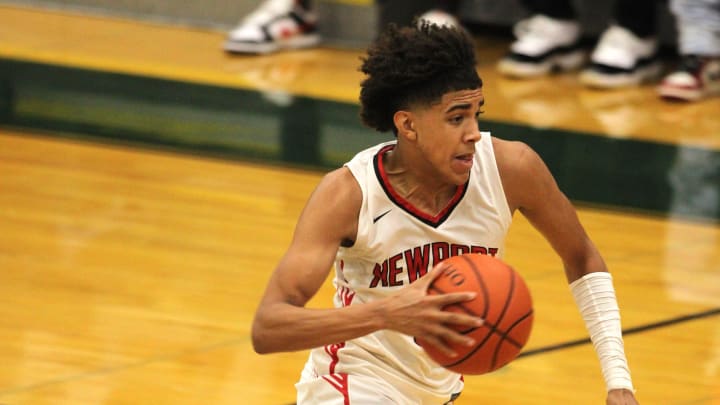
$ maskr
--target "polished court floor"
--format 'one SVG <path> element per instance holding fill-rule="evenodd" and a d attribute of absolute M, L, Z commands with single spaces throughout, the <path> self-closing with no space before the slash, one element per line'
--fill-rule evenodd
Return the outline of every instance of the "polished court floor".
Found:
<path fill-rule="evenodd" d="M 0 404 L 291 404 L 294 400 L 294 384 L 307 354 L 303 352 L 258 356 L 249 343 L 249 323 L 271 269 L 286 247 L 302 205 L 325 170 L 343 162 L 355 150 L 386 138 L 363 129 L 357 121 L 358 51 L 326 48 L 261 57 L 228 56 L 220 52 L 221 33 L 0 5 Z M 506 45 L 501 38 L 478 38 L 488 105 L 481 124 L 498 136 L 527 141 L 543 156 L 566 193 L 578 204 L 580 217 L 613 272 L 626 331 L 625 342 L 641 404 L 720 404 L 720 98 L 693 104 L 670 104 L 657 99 L 651 86 L 617 92 L 583 90 L 571 74 L 526 83 L 497 77 L 492 65 Z M 603 382 L 586 335 L 564 280 L 559 260 L 520 215 L 516 217 L 508 241 L 508 260 L 523 274 L 533 293 L 537 321 L 523 356 L 495 374 L 469 377 L 459 404 L 603 404 Z M 333 292 L 328 284 L 310 305 L 328 306 Z"/>

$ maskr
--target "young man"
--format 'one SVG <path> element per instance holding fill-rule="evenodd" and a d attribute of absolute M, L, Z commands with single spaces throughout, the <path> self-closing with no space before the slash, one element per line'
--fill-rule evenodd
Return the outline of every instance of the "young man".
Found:
<path fill-rule="evenodd" d="M 297 386 L 299 404 L 450 404 L 464 388 L 461 376 L 436 365 L 414 341 L 414 336 L 425 340 L 452 356 L 448 342 L 472 345 L 471 339 L 454 331 L 450 326 L 479 327 L 483 321 L 473 316 L 442 311 L 444 306 L 474 298 L 472 292 L 427 296 L 428 285 L 444 271 L 443 258 L 470 251 L 503 256 L 504 240 L 514 211 L 521 211 L 548 240 L 561 257 L 576 300 L 593 339 L 608 389 L 607 404 L 637 404 L 623 348 L 618 308 L 611 279 L 602 258 L 579 222 L 573 207 L 559 189 L 540 157 L 523 143 L 502 141 L 478 130 L 477 118 L 484 102 L 481 81 L 477 73 L 473 42 L 461 29 L 424 24 L 419 27 L 389 28 L 371 45 L 360 69 L 367 75 L 361 86 L 362 120 L 377 131 L 393 131 L 397 139 L 362 151 L 343 167 L 327 174 L 310 197 L 299 219 L 292 242 L 271 277 L 255 317 L 252 334 L 254 349 L 259 353 L 313 349 Z M 327 278 L 334 261 L 336 293 L 334 309 L 310 309 L 303 307 Z"/>

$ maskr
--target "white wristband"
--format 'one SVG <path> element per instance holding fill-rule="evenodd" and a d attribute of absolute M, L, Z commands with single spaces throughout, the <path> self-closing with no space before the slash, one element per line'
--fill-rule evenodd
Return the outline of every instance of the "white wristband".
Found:
<path fill-rule="evenodd" d="M 570 289 L 581 314 L 600 362 L 602 372 L 608 391 L 616 389 L 628 389 L 634 392 L 632 381 L 624 350 L 619 310 L 610 273 L 604 272 L 593 272 L 584 276 L 570 284 Z"/>

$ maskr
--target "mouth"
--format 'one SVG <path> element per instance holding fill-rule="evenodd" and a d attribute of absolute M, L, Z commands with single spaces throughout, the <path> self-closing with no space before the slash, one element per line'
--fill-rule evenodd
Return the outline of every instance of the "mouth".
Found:
<path fill-rule="evenodd" d="M 474 155 L 473 153 L 466 154 L 456 155 L 453 160 L 454 160 L 457 170 L 458 168 L 460 172 L 467 172 L 472 168 Z"/>

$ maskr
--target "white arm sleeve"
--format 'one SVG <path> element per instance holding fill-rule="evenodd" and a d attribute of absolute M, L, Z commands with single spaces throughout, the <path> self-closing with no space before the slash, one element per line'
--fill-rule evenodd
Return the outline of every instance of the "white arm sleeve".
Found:
<path fill-rule="evenodd" d="M 604 272 L 592 272 L 569 284 L 571 291 L 583 319 L 600 362 L 602 372 L 608 391 L 616 389 L 628 389 L 634 392 L 632 381 L 624 350 L 619 309 L 610 273 Z"/>

